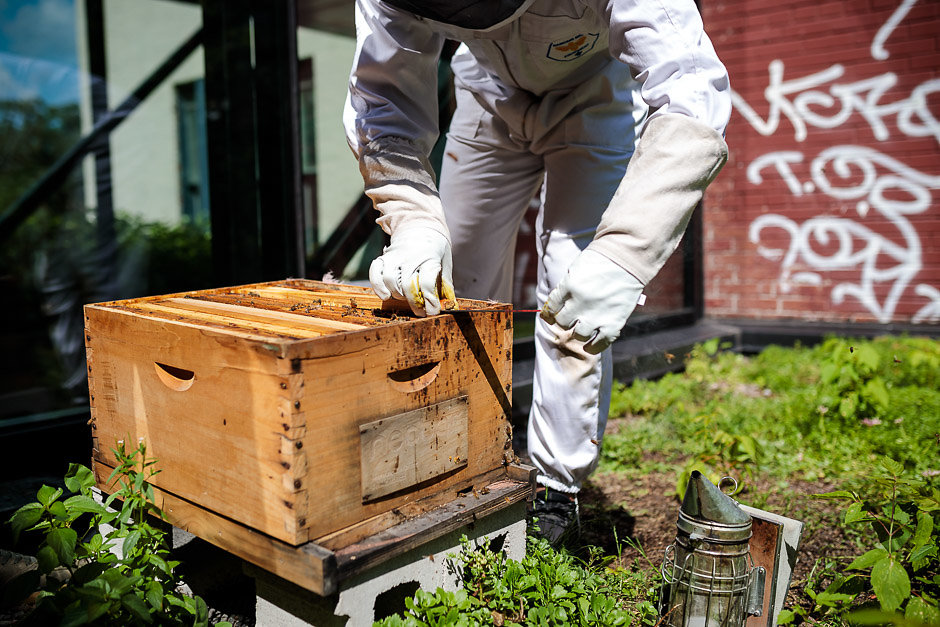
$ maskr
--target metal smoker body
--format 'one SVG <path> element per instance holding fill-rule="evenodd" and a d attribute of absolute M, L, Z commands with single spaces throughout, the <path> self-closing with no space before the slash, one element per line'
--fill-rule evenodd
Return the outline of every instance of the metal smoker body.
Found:
<path fill-rule="evenodd" d="M 750 557 L 751 517 L 698 471 L 693 471 L 678 517 L 676 541 L 666 549 L 662 572 L 664 581 L 661 600 L 664 625 L 675 627 L 742 627 L 750 615 L 758 616 L 762 614 L 765 572 L 763 568 L 754 568 Z"/>

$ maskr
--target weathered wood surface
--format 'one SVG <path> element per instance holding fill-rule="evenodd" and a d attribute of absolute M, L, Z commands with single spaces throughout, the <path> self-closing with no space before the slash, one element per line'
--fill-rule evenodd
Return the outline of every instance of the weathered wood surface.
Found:
<path fill-rule="evenodd" d="M 531 497 L 534 486 L 534 469 L 509 465 L 480 483 L 480 488 L 462 493 L 438 494 L 405 507 L 394 521 L 387 518 L 383 527 L 373 526 L 368 537 L 353 533 L 340 532 L 324 541 L 309 542 L 295 546 L 264 534 L 234 520 L 218 515 L 158 487 L 154 488 L 156 504 L 164 511 L 170 523 L 199 537 L 259 567 L 320 595 L 334 594 L 343 580 L 457 529 L 464 525 Z M 94 460 L 93 469 L 103 490 L 109 493 L 114 489 L 106 482 L 114 468 Z"/>
<path fill-rule="evenodd" d="M 511 310 L 418 318 L 381 302 L 368 289 L 300 280 L 287 281 L 144 298 L 85 306 L 86 342 L 96 460 L 112 466 L 116 461 L 111 449 L 118 440 L 146 440 L 149 454 L 161 462 L 155 484 L 180 498 L 292 544 L 300 544 L 444 491 L 467 488 L 473 480 L 511 459 Z M 434 418 L 418 411 L 465 397 L 466 428 L 450 434 L 465 462 L 442 465 L 431 455 L 414 451 L 415 472 L 409 475 L 363 465 L 363 426 L 414 412 L 429 424 Z M 460 301 L 462 309 L 481 307 L 479 301 Z"/>
<path fill-rule="evenodd" d="M 313 592 L 324 595 L 334 593 L 337 583 L 334 552 L 310 543 L 296 546 L 267 535 L 229 518 L 217 514 L 162 489 L 157 486 L 153 489 L 156 503 L 166 515 L 168 522 L 226 551 Z M 93 466 L 100 487 L 107 493 L 113 489 L 105 483 L 114 468 L 96 461 Z"/>
<path fill-rule="evenodd" d="M 434 538 L 442 536 L 477 520 L 492 515 L 510 505 L 526 500 L 532 493 L 531 484 L 518 482 L 507 478 L 484 487 L 479 491 L 464 493 L 459 497 L 414 519 L 409 520 L 365 539 L 359 543 L 349 545 L 335 551 L 336 568 L 340 580 L 366 571 L 385 560 L 425 544 Z"/>
<path fill-rule="evenodd" d="M 466 396 L 461 397 L 369 423 L 360 425 L 360 456 L 362 501 L 369 501 L 411 487 L 467 465 L 468 413 Z"/>

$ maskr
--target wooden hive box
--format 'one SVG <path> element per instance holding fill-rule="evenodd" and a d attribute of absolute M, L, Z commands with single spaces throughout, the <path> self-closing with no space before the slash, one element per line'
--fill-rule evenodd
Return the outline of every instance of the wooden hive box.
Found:
<path fill-rule="evenodd" d="M 120 439 L 133 449 L 142 437 L 160 472 L 152 481 L 161 495 L 185 506 L 189 520 L 182 527 L 213 534 L 212 525 L 200 523 L 201 511 L 210 519 L 231 521 L 295 547 L 416 503 L 433 503 L 496 481 L 513 458 L 510 429 L 512 320 L 511 306 L 460 299 L 460 309 L 488 308 L 417 319 L 406 309 L 389 309 L 366 288 L 293 279 L 273 282 L 89 305 L 85 307 L 87 361 L 94 443 L 93 458 L 101 489 L 116 462 L 113 450 Z"/>

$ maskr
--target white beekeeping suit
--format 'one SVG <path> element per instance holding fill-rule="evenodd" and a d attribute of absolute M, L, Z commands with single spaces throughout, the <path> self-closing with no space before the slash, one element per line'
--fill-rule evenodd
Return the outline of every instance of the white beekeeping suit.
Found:
<path fill-rule="evenodd" d="M 532 197 L 542 190 L 536 233 L 538 258 L 537 296 L 545 305 L 535 328 L 536 360 L 528 442 L 540 485 L 575 494 L 597 463 L 609 405 L 612 365 L 608 346 L 619 334 L 642 292 L 678 245 L 691 213 L 728 155 L 722 136 L 731 111 L 728 76 L 704 31 L 693 0 L 457 0 L 436 2 L 356 0 L 357 45 L 345 115 L 348 141 L 359 160 L 366 191 L 381 214 L 379 225 L 391 235 L 390 245 L 373 264 L 369 277 L 378 296 L 407 300 L 418 315 L 437 314 L 452 284 L 458 296 L 510 301 L 514 245 L 518 227 Z M 445 39 L 463 42 L 452 59 L 457 105 L 448 134 L 439 189 L 427 158 L 438 136 L 437 61 Z"/>

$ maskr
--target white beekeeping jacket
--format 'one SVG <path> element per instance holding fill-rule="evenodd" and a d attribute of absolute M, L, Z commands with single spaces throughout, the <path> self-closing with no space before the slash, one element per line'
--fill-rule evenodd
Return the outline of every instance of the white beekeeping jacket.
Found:
<path fill-rule="evenodd" d="M 345 117 L 348 138 L 354 151 L 382 136 L 398 136 L 415 142 L 420 149 L 429 151 L 437 137 L 437 60 L 445 38 L 463 42 L 475 63 L 459 63 L 453 66 L 457 81 L 490 98 L 504 97 L 507 91 L 523 90 L 537 96 L 553 90 L 572 89 L 615 59 L 627 64 L 640 86 L 640 96 L 655 114 L 679 113 L 698 119 L 722 133 L 731 114 L 727 73 L 706 36 L 698 10 L 692 0 L 528 0 L 505 22 L 484 30 L 471 30 L 425 19 L 376 0 L 356 0 L 356 19 L 359 38 L 350 84 L 350 96 Z"/>
<path fill-rule="evenodd" d="M 578 85 L 616 63 L 624 63 L 636 81 L 638 93 L 651 118 L 669 113 L 687 115 L 722 134 L 731 114 L 730 89 L 727 73 L 705 32 L 700 15 L 693 0 L 525 0 L 510 17 L 486 29 L 467 29 L 422 17 L 377 0 L 356 0 L 357 46 L 344 118 L 349 145 L 359 159 L 367 190 L 384 216 L 378 222 L 389 233 L 406 221 L 447 232 L 427 156 L 438 138 L 437 69 L 439 54 L 446 39 L 463 42 L 452 62 L 455 80 L 494 110 L 506 111 L 506 106 L 526 107 L 528 102 L 551 92 L 568 92 L 576 99 Z M 387 185 L 390 180 L 411 187 L 403 194 Z M 395 211 L 406 204 L 410 211 Z"/>

